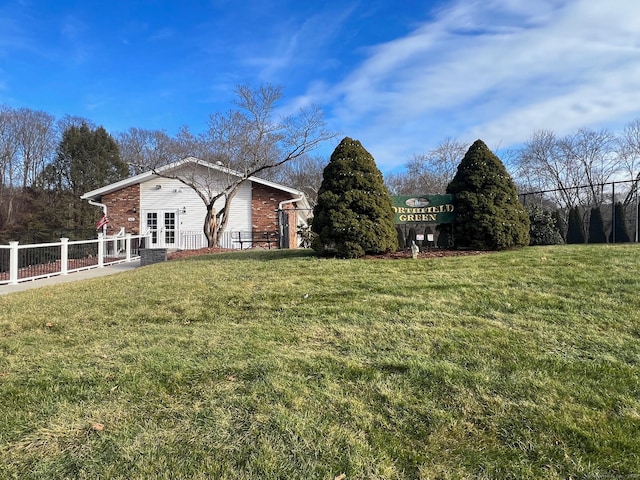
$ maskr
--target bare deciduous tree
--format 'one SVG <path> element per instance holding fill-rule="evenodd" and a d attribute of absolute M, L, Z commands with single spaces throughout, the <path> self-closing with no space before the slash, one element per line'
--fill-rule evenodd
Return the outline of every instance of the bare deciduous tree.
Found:
<path fill-rule="evenodd" d="M 53 116 L 44 112 L 24 108 L 14 109 L 3 106 L 0 110 L 0 207 L 0 224 L 7 225 L 14 223 L 17 213 L 15 207 L 21 203 L 16 201 L 17 196 L 28 187 L 34 186 L 41 175 L 47 163 L 51 160 L 55 147 L 56 140 Z"/>
<path fill-rule="evenodd" d="M 447 138 L 426 154 L 415 155 L 405 164 L 406 171 L 401 173 L 389 175 L 386 181 L 388 187 L 392 193 L 402 195 L 443 193 L 450 181 L 454 176 L 458 165 L 468 149 L 468 145 L 456 139 Z"/>
<path fill-rule="evenodd" d="M 298 114 L 276 119 L 274 114 L 277 103 L 282 97 L 282 87 L 267 85 L 255 89 L 246 85 L 237 86 L 235 104 L 237 108 L 225 113 L 215 113 L 210 116 L 207 132 L 197 137 L 184 128 L 178 135 L 172 151 L 181 153 L 182 158 L 193 156 L 188 162 L 178 162 L 176 169 L 163 169 L 151 158 L 141 158 L 144 164 L 134 164 L 135 167 L 149 169 L 160 176 L 177 179 L 194 190 L 204 203 L 207 211 L 203 229 L 210 248 L 219 245 L 221 237 L 229 219 L 228 212 L 232 201 L 239 189 L 248 179 L 270 169 L 276 168 L 302 156 L 313 150 L 322 142 L 334 138 L 336 134 L 326 130 L 322 112 L 315 106 L 300 110 Z M 207 162 L 216 164 L 216 169 L 207 168 Z"/>
<path fill-rule="evenodd" d="M 15 129 L 15 116 L 12 110 L 3 106 L 0 110 L 0 228 L 12 223 L 13 211 L 13 205 L 16 191 L 15 186 L 18 168 L 17 161 L 17 156 L 18 148 L 17 139 L 14 133 Z"/>
<path fill-rule="evenodd" d="M 517 169 L 516 176 L 528 191 L 541 191 L 558 189 L 557 200 L 559 204 L 570 207 L 576 202 L 572 196 L 573 191 L 567 188 L 575 184 L 577 172 L 566 163 L 560 152 L 557 138 L 554 132 L 547 130 L 536 130 L 529 141 L 525 143 L 516 160 Z"/>
<path fill-rule="evenodd" d="M 322 182 L 323 176 L 323 171 L 329 161 L 325 158 L 318 156 L 303 155 L 287 163 L 277 170 L 277 173 L 270 178 L 274 181 L 291 187 L 304 192 L 312 207 L 316 205 L 318 190 Z"/>
<path fill-rule="evenodd" d="M 620 171 L 620 163 L 614 149 L 614 136 L 607 130 L 594 131 L 589 129 L 580 129 L 576 134 L 566 136 L 559 140 L 559 146 L 562 156 L 566 159 L 566 163 L 571 164 L 580 177 L 576 179 L 576 184 L 587 186 L 584 190 L 586 194 L 582 200 L 584 205 L 601 205 L 604 200 L 602 185 L 610 181 L 615 174 Z"/>
<path fill-rule="evenodd" d="M 601 185 L 611 180 L 620 169 L 619 157 L 615 153 L 614 136 L 607 130 L 596 131 L 581 129 L 575 134 L 559 138 L 553 132 L 546 130 L 535 131 L 532 137 L 519 152 L 515 161 L 517 168 L 516 173 L 521 184 L 531 191 L 547 191 L 554 197 L 557 204 L 567 209 L 577 205 L 588 206 L 601 204 L 605 199 Z"/>
<path fill-rule="evenodd" d="M 56 140 L 55 133 L 55 117 L 45 112 L 21 108 L 16 111 L 17 121 L 15 133 L 21 158 L 22 188 L 33 185 L 43 170 L 46 164 L 52 157 Z"/>
<path fill-rule="evenodd" d="M 163 130 L 147 130 L 133 127 L 125 132 L 117 135 L 116 140 L 119 147 L 121 158 L 127 163 L 132 166 L 133 173 L 138 174 L 150 167 L 156 168 L 165 164 L 174 159 L 176 140 L 172 138 Z"/>
<path fill-rule="evenodd" d="M 623 202 L 624 206 L 632 202 L 634 198 L 637 198 L 640 181 L 640 119 L 637 119 L 627 124 L 617 139 L 618 154 L 625 176 L 633 180 Z"/>

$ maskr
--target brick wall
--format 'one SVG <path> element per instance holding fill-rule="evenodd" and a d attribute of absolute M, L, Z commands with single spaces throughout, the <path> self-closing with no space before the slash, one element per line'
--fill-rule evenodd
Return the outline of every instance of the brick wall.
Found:
<path fill-rule="evenodd" d="M 109 228 L 109 234 L 115 234 L 124 226 L 126 233 L 139 234 L 140 204 L 140 186 L 136 184 L 108 194 L 104 195 L 101 200 L 107 207 L 108 216 L 110 221 Z M 294 198 L 289 194 L 261 184 L 252 183 L 252 230 L 257 231 L 279 231 L 278 207 L 280 202 Z M 293 205 L 288 204 L 283 207 L 287 210 L 291 209 L 290 216 L 289 243 L 293 249 L 297 246 L 297 233 L 296 216 Z"/>
<path fill-rule="evenodd" d="M 277 210 L 281 201 L 291 200 L 294 197 L 288 193 L 255 183 L 254 182 L 252 194 L 252 229 L 255 231 L 275 231 L 279 232 L 279 220 Z M 297 248 L 298 244 L 297 225 L 297 215 L 294 204 L 285 204 L 283 208 L 289 216 L 289 231 L 283 234 L 288 235 L 290 248 Z"/>
<path fill-rule="evenodd" d="M 283 206 L 283 210 L 285 211 L 288 216 L 289 230 L 288 234 L 289 240 L 288 244 L 290 248 L 298 248 L 297 222 L 297 213 L 295 210 L 295 204 L 287 204 Z"/>
<path fill-rule="evenodd" d="M 110 221 L 109 228 L 109 234 L 117 234 L 123 226 L 127 233 L 135 234 L 139 234 L 140 196 L 140 185 L 136 184 L 111 193 L 107 194 L 102 197 L 101 202 L 107 206 L 107 214 Z"/>
<path fill-rule="evenodd" d="M 285 192 L 280 191 L 261 184 L 252 183 L 252 229 L 255 231 L 279 231 L 278 215 L 277 211 L 280 202 L 291 199 L 291 195 Z"/>

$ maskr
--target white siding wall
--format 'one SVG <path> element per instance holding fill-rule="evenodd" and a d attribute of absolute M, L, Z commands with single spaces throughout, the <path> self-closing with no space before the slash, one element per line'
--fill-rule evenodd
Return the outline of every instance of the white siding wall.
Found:
<path fill-rule="evenodd" d="M 229 222 L 225 231 L 231 232 L 246 231 L 251 231 L 252 227 L 252 204 L 252 193 L 251 182 L 244 182 L 241 186 L 235 197 L 231 201 Z"/>
<path fill-rule="evenodd" d="M 177 221 L 180 229 L 187 230 L 191 230 L 202 229 L 206 209 L 204 204 L 194 191 L 177 180 L 156 177 L 140 185 L 141 209 L 142 210 L 141 221 L 144 221 L 144 215 L 150 211 L 171 211 L 177 213 Z M 186 207 L 186 214 L 181 213 L 184 207 Z M 141 229 L 145 226 L 141 224 Z"/>
<path fill-rule="evenodd" d="M 177 223 L 180 231 L 202 232 L 206 211 L 204 203 L 194 190 L 177 180 L 158 177 L 154 177 L 140 185 L 141 231 L 145 226 L 146 213 L 152 211 L 165 211 L 176 212 Z M 225 232 L 250 231 L 252 223 L 251 214 L 251 182 L 245 182 L 241 187 L 231 203 L 229 222 Z M 220 201 L 215 204 L 218 209 L 224 205 L 224 201 Z M 186 207 L 186 213 L 182 212 Z"/>

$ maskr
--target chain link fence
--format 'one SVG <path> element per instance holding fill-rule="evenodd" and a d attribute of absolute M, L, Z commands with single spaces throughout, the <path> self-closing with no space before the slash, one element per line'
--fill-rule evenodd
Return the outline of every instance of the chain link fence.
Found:
<path fill-rule="evenodd" d="M 638 190 L 638 180 L 620 181 L 521 193 L 519 197 L 524 206 L 536 205 L 545 210 L 554 212 L 559 220 L 561 233 L 566 238 L 569 220 L 569 211 L 573 208 L 577 207 L 582 223 L 583 230 L 587 239 L 592 215 L 595 209 L 599 210 L 607 239 L 611 243 L 631 241 L 639 242 L 639 232 L 640 216 Z"/>

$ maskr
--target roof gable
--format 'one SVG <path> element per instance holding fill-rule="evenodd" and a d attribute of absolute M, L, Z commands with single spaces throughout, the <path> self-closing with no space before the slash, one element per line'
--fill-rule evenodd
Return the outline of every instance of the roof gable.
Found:
<path fill-rule="evenodd" d="M 186 157 L 186 158 L 166 165 L 157 169 L 157 173 L 151 170 L 105 186 L 83 194 L 80 199 L 87 200 L 97 200 L 106 194 L 114 192 L 135 184 L 141 184 L 162 176 L 158 175 L 173 170 L 177 170 L 187 165 L 194 164 L 240 178 L 242 177 L 241 173 L 227 168 L 221 165 L 214 164 L 192 157 Z M 253 176 L 246 179 L 249 181 L 257 183 L 279 190 L 286 192 L 301 199 L 304 204 L 308 207 L 308 203 L 304 193 L 298 190 Z"/>

